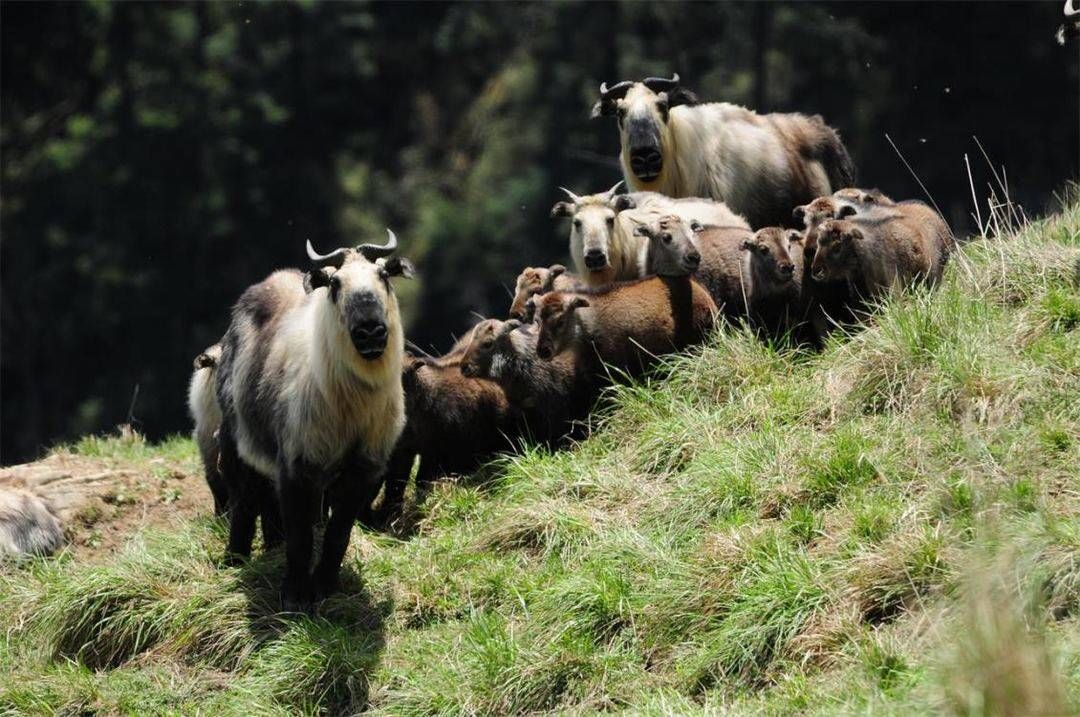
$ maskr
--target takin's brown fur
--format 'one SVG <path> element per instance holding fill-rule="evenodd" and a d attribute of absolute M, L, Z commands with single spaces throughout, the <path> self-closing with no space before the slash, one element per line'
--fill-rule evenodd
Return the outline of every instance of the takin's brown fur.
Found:
<path fill-rule="evenodd" d="M 467 376 L 483 377 L 498 382 L 510 400 L 522 410 L 528 436 L 554 446 L 567 436 L 580 437 L 581 420 L 587 416 L 596 398 L 598 385 L 590 369 L 591 363 L 577 351 L 566 351 L 547 361 L 538 359 L 536 348 L 538 333 L 534 324 L 522 325 L 518 320 L 487 320 L 477 325 L 473 340 L 462 359 L 462 372 Z"/>
<path fill-rule="evenodd" d="M 520 434 L 520 411 L 513 406 L 497 382 L 463 375 L 460 356 L 452 361 L 444 359 L 436 362 L 410 357 L 404 358 L 402 376 L 406 407 L 406 426 L 390 459 L 385 479 L 386 487 L 381 512 L 384 519 L 400 512 L 403 497 L 416 455 L 421 458 L 416 483 L 419 501 L 435 479 L 447 474 L 471 472 L 498 452 L 512 448 L 514 439 Z"/>
<path fill-rule="evenodd" d="M 697 232 L 695 241 L 701 256 L 701 264 L 693 276 L 708 292 L 723 316 L 731 322 L 747 316 L 747 302 L 749 290 L 742 244 L 753 239 L 754 231 L 738 226 L 706 226 Z"/>
<path fill-rule="evenodd" d="M 712 327 L 717 310 L 716 304 L 704 287 L 687 276 L 676 277 L 659 276 L 639 280 L 616 283 L 604 289 L 573 293 L 552 292 L 538 298 L 536 311 L 539 325 L 537 353 L 541 359 L 547 360 L 572 347 L 584 350 L 591 347 L 597 359 L 608 365 L 635 375 L 650 365 L 656 357 L 702 341 Z"/>

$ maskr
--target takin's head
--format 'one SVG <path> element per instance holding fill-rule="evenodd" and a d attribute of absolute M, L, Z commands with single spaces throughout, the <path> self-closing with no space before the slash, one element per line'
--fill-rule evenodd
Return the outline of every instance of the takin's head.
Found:
<path fill-rule="evenodd" d="M 326 255 L 316 254 L 309 240 L 306 249 L 313 266 L 305 278 L 305 285 L 314 296 L 314 301 L 325 301 L 330 309 L 329 315 L 336 316 L 340 326 L 361 358 L 367 361 L 377 361 L 386 349 L 390 334 L 402 332 L 397 300 L 390 283 L 391 278 L 397 276 L 412 277 L 414 268 L 406 259 L 390 256 L 397 248 L 397 237 L 388 229 L 389 239 L 386 245 L 362 244 L 354 248 L 339 248 Z"/>
<path fill-rule="evenodd" d="M 802 235 L 796 231 L 779 227 L 767 227 L 757 231 L 752 238 L 742 242 L 741 248 L 747 255 L 752 275 L 759 280 L 776 285 L 785 285 L 794 280 L 795 266 L 792 256 L 797 247 L 801 251 Z"/>
<path fill-rule="evenodd" d="M 540 267 L 527 267 L 519 275 L 516 280 L 514 297 L 509 312 L 511 318 L 519 320 L 526 320 L 527 303 L 532 296 L 548 292 L 552 290 L 556 278 L 565 273 L 566 267 L 560 264 L 556 264 L 546 268 Z"/>
<path fill-rule="evenodd" d="M 863 238 L 861 230 L 851 222 L 846 220 L 828 220 L 822 224 L 818 233 L 817 247 L 811 266 L 811 275 L 814 280 L 819 282 L 840 280 L 853 275 L 858 270 L 857 245 Z"/>
<path fill-rule="evenodd" d="M 808 230 L 813 230 L 817 228 L 825 221 L 831 219 L 841 219 L 856 214 L 856 210 L 849 202 L 838 198 L 834 195 L 815 198 L 808 204 L 796 207 L 791 214 L 796 223 L 801 223 Z"/>
<path fill-rule="evenodd" d="M 461 373 L 467 377 L 475 377 L 498 378 L 498 356 L 510 349 L 509 333 L 521 326 L 521 322 L 514 319 L 503 321 L 496 319 L 486 319 L 477 324 L 473 331 L 472 338 L 461 359 Z"/>
<path fill-rule="evenodd" d="M 637 223 L 634 233 L 645 238 L 649 241 L 644 260 L 639 267 L 642 275 L 676 276 L 686 276 L 696 271 L 701 264 L 701 256 L 694 242 L 694 228 L 677 215 L 665 215 L 646 222 Z"/>
<path fill-rule="evenodd" d="M 603 82 L 600 88 L 600 97 L 592 111 L 592 117 L 614 115 L 618 123 L 622 156 L 633 175 L 644 184 L 655 182 L 663 171 L 665 159 L 664 155 L 670 144 L 668 140 L 668 125 L 671 109 L 679 105 L 693 105 L 699 102 L 693 93 L 680 86 L 678 73 L 670 79 L 651 77 L 638 82 L 624 81 L 609 87 Z"/>
<path fill-rule="evenodd" d="M 573 334 L 573 326 L 577 309 L 588 307 L 590 303 L 585 297 L 559 292 L 551 292 L 535 299 L 536 304 L 535 311 L 538 328 L 536 351 L 538 357 L 544 360 L 550 360 L 567 348 Z"/>
<path fill-rule="evenodd" d="M 570 251 L 579 272 L 583 275 L 590 272 L 602 272 L 610 266 L 611 260 L 610 252 L 612 235 L 615 230 L 615 218 L 618 213 L 636 206 L 631 196 L 615 194 L 623 182 L 619 181 L 607 192 L 579 197 L 568 189 L 560 188 L 569 196 L 569 201 L 556 202 L 551 211 L 551 217 L 571 217 Z"/>

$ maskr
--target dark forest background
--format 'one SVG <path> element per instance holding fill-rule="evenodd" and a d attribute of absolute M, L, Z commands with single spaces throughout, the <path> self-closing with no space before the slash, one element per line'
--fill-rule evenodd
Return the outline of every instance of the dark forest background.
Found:
<path fill-rule="evenodd" d="M 743 103 L 758 110 L 819 112 L 840 131 L 859 167 L 861 183 L 903 198 L 923 195 L 884 137 L 890 134 L 959 232 L 971 231 L 972 198 L 962 156 L 971 154 L 977 193 L 985 198 L 990 173 L 971 137 L 976 134 L 1029 215 L 1045 211 L 1080 163 L 1077 47 L 1059 48 L 1052 39 L 1062 11 L 1059 1 L 1044 3 L 844 3 L 806 4 L 544 3 L 4 3 L 0 11 L 2 70 L 0 117 L 2 310 L 0 462 L 28 459 L 57 441 L 109 429 L 131 417 L 151 438 L 188 429 L 184 394 L 193 356 L 224 332 L 228 307 L 241 291 L 276 267 L 302 264 L 305 237 L 321 249 L 381 238 L 393 226 L 422 274 L 417 282 L 400 284 L 413 341 L 441 349 L 478 314 L 503 315 L 519 267 L 565 259 L 567 228 L 547 216 L 562 184 L 582 193 L 606 189 L 619 178 L 614 124 L 587 118 L 600 82 L 676 72 L 705 99 Z"/>

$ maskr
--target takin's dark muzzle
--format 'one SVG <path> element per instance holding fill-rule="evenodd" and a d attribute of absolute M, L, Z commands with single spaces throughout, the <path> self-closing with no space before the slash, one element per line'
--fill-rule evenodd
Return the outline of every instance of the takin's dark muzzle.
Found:
<path fill-rule="evenodd" d="M 386 348 L 388 337 L 385 311 L 380 301 L 372 293 L 364 292 L 351 295 L 346 305 L 347 326 L 352 344 L 361 357 L 367 360 L 375 360 L 381 357 Z"/>
<path fill-rule="evenodd" d="M 608 267 L 608 258 L 606 252 L 600 249 L 591 249 L 584 253 L 583 259 L 586 268 L 592 271 L 598 271 Z"/>
<path fill-rule="evenodd" d="M 629 129 L 628 143 L 629 151 L 629 162 L 631 170 L 637 178 L 645 182 L 653 181 L 658 177 L 663 167 L 663 158 L 658 134 L 653 124 L 649 121 L 631 122 Z"/>

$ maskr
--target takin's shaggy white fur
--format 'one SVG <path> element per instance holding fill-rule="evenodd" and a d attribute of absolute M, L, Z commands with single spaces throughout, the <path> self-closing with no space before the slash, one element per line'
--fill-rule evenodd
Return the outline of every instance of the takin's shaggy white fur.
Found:
<path fill-rule="evenodd" d="M 64 543 L 64 533 L 58 518 L 46 501 L 34 494 L 20 489 L 4 488 L 0 490 L 0 557 L 15 558 L 34 556 L 47 556 L 58 550 Z"/>
<path fill-rule="evenodd" d="M 189 411 L 194 423 L 193 437 L 199 450 L 204 468 L 205 477 L 214 499 L 216 514 L 220 515 L 225 512 L 227 505 L 227 488 L 221 479 L 219 467 L 219 441 L 218 434 L 222 420 L 222 414 L 216 391 L 216 367 L 221 355 L 221 344 L 214 344 L 196 357 L 188 392 L 188 403 Z"/>

